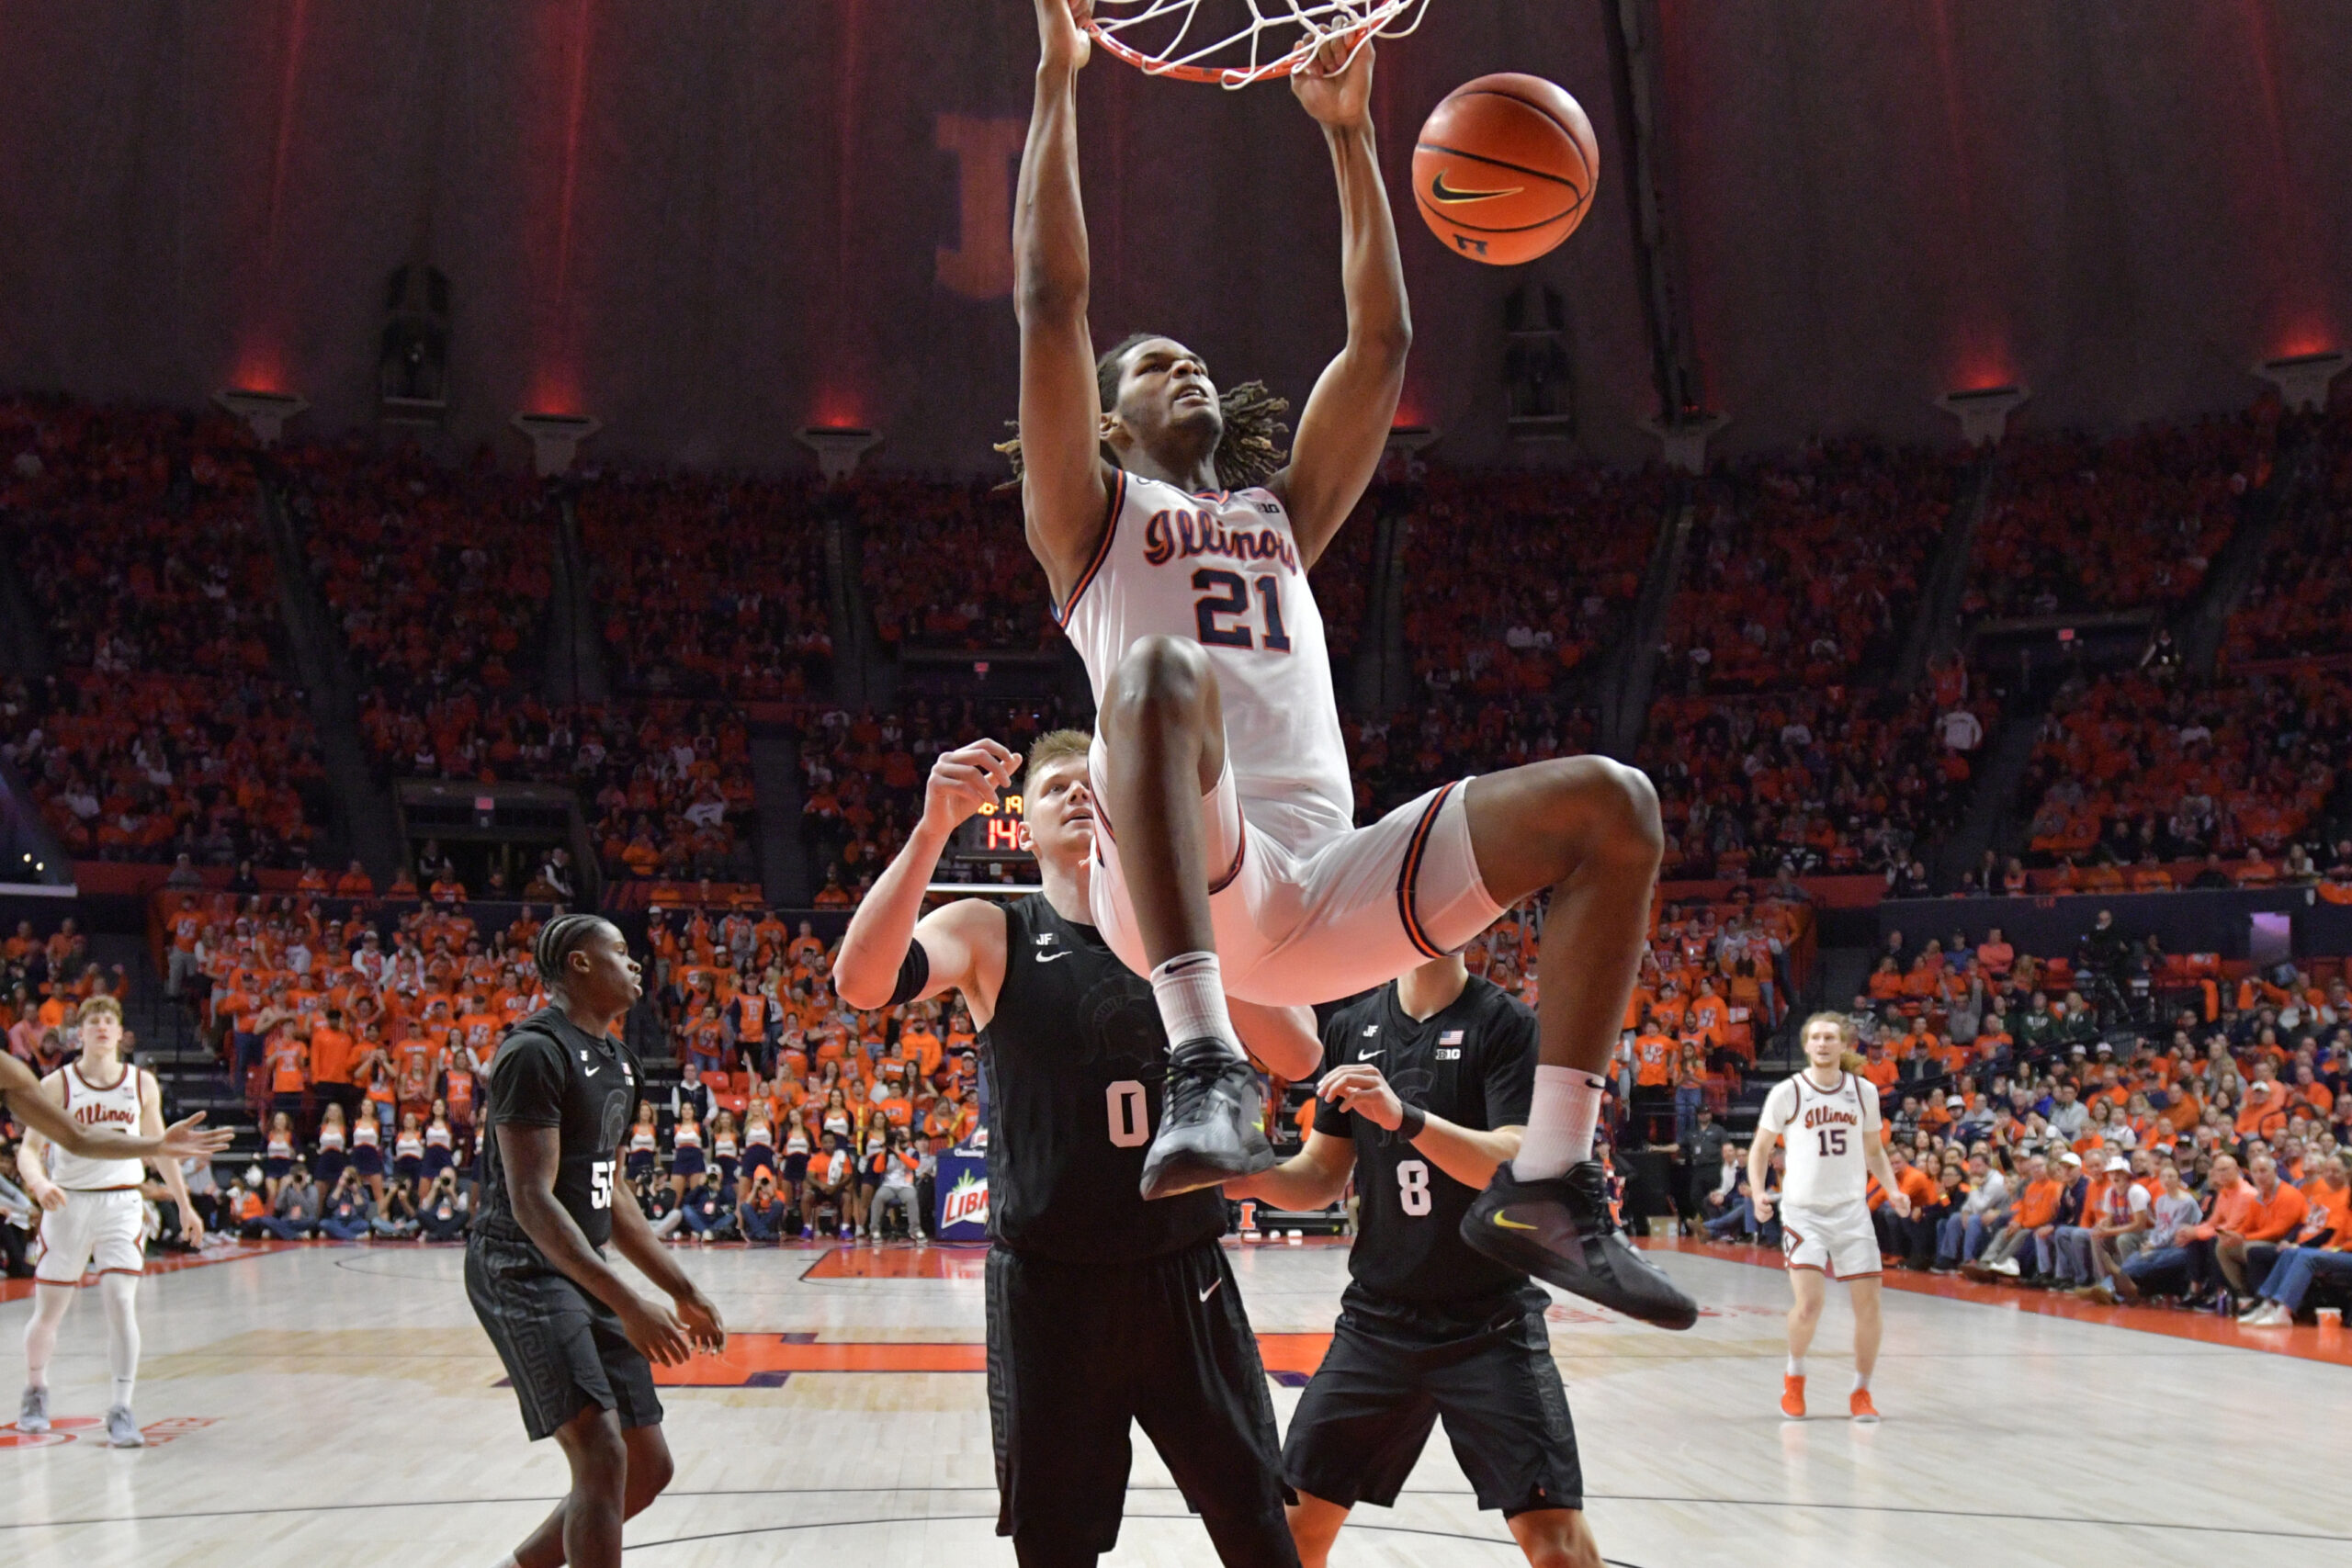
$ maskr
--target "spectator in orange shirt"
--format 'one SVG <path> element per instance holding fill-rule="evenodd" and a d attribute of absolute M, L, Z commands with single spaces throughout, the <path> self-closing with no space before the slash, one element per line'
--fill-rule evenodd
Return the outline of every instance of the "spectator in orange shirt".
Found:
<path fill-rule="evenodd" d="M 1989 978 L 1998 981 L 2007 979 L 2015 962 L 2015 949 L 2005 938 L 2001 928 L 1994 927 L 1989 930 L 1985 942 L 1977 946 L 1976 953 L 1979 964 Z"/>
<path fill-rule="evenodd" d="M 2256 1152 L 2248 1162 L 2254 1201 L 2235 1228 L 2220 1232 L 2214 1239 L 2214 1257 L 2220 1273 L 2242 1311 L 2248 1306 L 2246 1280 L 2250 1264 L 2266 1274 L 2276 1257 L 2277 1245 L 2283 1243 L 2306 1222 L 2311 1204 L 2303 1192 L 2280 1179 L 2275 1160 L 2269 1153 Z M 2266 1248 L 2259 1258 L 2249 1259 L 2249 1250 L 2259 1244 Z"/>

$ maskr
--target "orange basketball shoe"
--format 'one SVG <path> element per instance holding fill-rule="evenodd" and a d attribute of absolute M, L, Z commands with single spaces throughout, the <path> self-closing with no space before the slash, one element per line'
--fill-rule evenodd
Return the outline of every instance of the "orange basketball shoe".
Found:
<path fill-rule="evenodd" d="M 1784 1385 L 1781 1404 L 1781 1412 L 1787 1418 L 1803 1419 L 1806 1414 L 1804 1393 L 1805 1376 L 1784 1374 Z"/>
<path fill-rule="evenodd" d="M 1880 1413 L 1876 1409 L 1867 1388 L 1853 1390 L 1849 1402 L 1849 1414 L 1852 1420 L 1863 1423 L 1878 1423 L 1881 1419 Z"/>

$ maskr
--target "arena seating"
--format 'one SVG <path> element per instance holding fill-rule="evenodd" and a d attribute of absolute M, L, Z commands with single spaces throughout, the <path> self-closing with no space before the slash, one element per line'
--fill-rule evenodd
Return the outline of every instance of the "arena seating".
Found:
<path fill-rule="evenodd" d="M 2352 780 L 2342 761 L 2352 740 L 2352 680 L 2345 672 L 2308 667 L 2274 675 L 2224 676 L 2204 686 L 2134 671 L 2075 683 L 2062 694 L 2044 724 L 2018 805 L 2030 818 L 2030 859 L 2045 867 L 2075 862 L 2088 890 L 2185 883 L 2196 871 L 2175 864 L 2215 854 L 2234 863 L 2233 879 L 2247 885 L 2288 879 L 2315 880 L 2327 848 L 2325 807 Z"/>
<path fill-rule="evenodd" d="M 1897 448 L 1851 439 L 1817 445 L 1793 457 L 1751 462 L 1728 470 L 1702 510 L 1681 585 L 1668 612 L 1666 691 L 1721 694 L 1841 684 L 1863 670 L 1884 671 L 1899 660 L 1928 561 L 1958 497 L 1973 456 L 1962 451 Z"/>
<path fill-rule="evenodd" d="M 2003 451 L 1996 501 L 1980 527 L 1963 613 L 1973 617 L 2001 618 L 2177 604 L 2189 597 L 2234 528 L 2239 502 L 2267 479 L 2278 416 L 2274 402 L 2243 415 L 2154 427 L 2107 439 L 2052 434 L 2017 440 Z"/>
<path fill-rule="evenodd" d="M 0 403 L 0 446 L 13 454 L 0 491 L 17 573 L 41 613 L 57 673 L 46 682 L 10 687 L 0 749 L 26 775 L 49 824 L 76 857 L 167 862 L 184 852 L 198 864 L 295 866 L 313 849 L 329 812 L 315 741 L 300 695 L 277 677 L 280 638 L 276 578 L 262 536 L 250 445 L 239 427 L 215 417 L 19 398 Z"/>
<path fill-rule="evenodd" d="M 2230 616 L 2223 656 L 2233 667 L 2256 660 L 2338 656 L 2352 653 L 2352 399 L 2346 399 L 2316 426 L 2315 491 L 2301 513 L 2283 519 L 2266 556 L 2262 574 Z"/>
<path fill-rule="evenodd" d="M 1031 651 L 1057 645 L 1060 637 L 1050 617 L 1046 581 L 1024 542 L 1017 491 L 989 479 L 959 484 L 861 475 L 851 491 L 862 538 L 861 576 L 876 633 L 885 648 Z"/>
<path fill-rule="evenodd" d="M 833 649 L 825 598 L 822 535 L 814 480 L 615 474 L 599 476 L 574 491 L 582 547 L 590 559 L 614 686 L 641 695 L 722 697 L 736 703 L 793 701 L 823 687 Z"/>

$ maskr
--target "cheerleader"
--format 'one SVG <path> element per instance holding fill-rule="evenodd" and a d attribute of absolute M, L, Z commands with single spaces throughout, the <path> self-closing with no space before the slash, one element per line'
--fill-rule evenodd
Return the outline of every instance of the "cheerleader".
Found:
<path fill-rule="evenodd" d="M 289 1113 L 281 1111 L 273 1113 L 266 1136 L 264 1159 L 265 1200 L 274 1213 L 276 1198 L 291 1168 L 295 1154 L 295 1142 Z"/>
<path fill-rule="evenodd" d="M 384 1162 L 381 1147 L 382 1127 L 376 1115 L 364 1111 L 350 1129 L 350 1156 L 353 1168 L 368 1187 L 371 1197 L 379 1212 L 384 1199 Z"/>
<path fill-rule="evenodd" d="M 419 1117 L 414 1111 L 402 1113 L 401 1127 L 394 1141 L 393 1172 L 401 1188 L 413 1196 L 423 1175 L 425 1145 Z"/>
<path fill-rule="evenodd" d="M 633 1183 L 654 1173 L 658 1158 L 657 1123 L 653 1108 L 650 1101 L 640 1100 L 626 1147 L 625 1167 L 628 1177 Z"/>
<path fill-rule="evenodd" d="M 764 1167 L 774 1171 L 778 1168 L 770 1112 L 763 1100 L 755 1096 L 748 1104 L 741 1158 L 742 1169 L 754 1172 Z"/>
<path fill-rule="evenodd" d="M 847 1147 L 851 1143 L 856 1131 L 844 1092 L 840 1087 L 830 1089 L 818 1129 L 820 1134 L 837 1134 Z"/>
<path fill-rule="evenodd" d="M 333 1192 L 350 1162 L 348 1153 L 348 1134 L 343 1106 L 330 1102 L 323 1110 L 322 1122 L 316 1137 L 316 1147 L 312 1163 L 314 1171 L 322 1188 Z"/>
<path fill-rule="evenodd" d="M 720 1109 L 715 1114 L 712 1125 L 711 1154 L 718 1170 L 722 1188 L 733 1183 L 739 1168 L 741 1144 L 731 1112 Z"/>
<path fill-rule="evenodd" d="M 455 1164 L 456 1146 L 454 1131 L 449 1122 L 446 1101 L 436 1100 L 433 1102 L 430 1119 L 424 1131 L 424 1155 L 423 1179 L 428 1183 Z"/>
<path fill-rule="evenodd" d="M 806 1180 L 810 1158 L 811 1141 L 805 1122 L 797 1116 L 788 1121 L 784 1147 L 782 1179 L 796 1213 Z"/>
<path fill-rule="evenodd" d="M 856 1179 L 851 1204 L 858 1230 L 870 1236 L 874 1234 L 873 1217 L 870 1213 L 875 1193 L 881 1185 L 888 1158 L 888 1140 L 886 1124 L 877 1114 L 867 1122 L 861 1155 L 856 1163 Z"/>
<path fill-rule="evenodd" d="M 693 1106 L 689 1103 L 681 1108 L 679 1119 L 672 1134 L 671 1182 L 673 1192 L 683 1204 L 684 1190 L 691 1178 L 707 1170 L 702 1128 Z"/>

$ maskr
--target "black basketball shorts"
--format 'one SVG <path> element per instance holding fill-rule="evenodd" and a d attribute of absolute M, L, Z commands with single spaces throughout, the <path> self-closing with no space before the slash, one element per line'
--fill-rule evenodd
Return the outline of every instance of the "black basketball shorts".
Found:
<path fill-rule="evenodd" d="M 1283 1479 L 1297 1491 L 1349 1508 L 1364 1502 L 1392 1506 L 1439 1418 L 1483 1509 L 1499 1509 L 1508 1517 L 1545 1508 L 1581 1508 L 1581 1474 L 1572 1424 L 1541 1310 L 1510 1303 L 1489 1328 L 1458 1339 L 1432 1341 L 1382 1334 L 1373 1325 L 1343 1313 L 1329 1350 L 1292 1416 L 1283 1452 Z"/>
<path fill-rule="evenodd" d="M 469 1238 L 464 1275 L 469 1302 L 505 1366 L 532 1441 L 547 1438 L 589 1406 L 616 1411 L 625 1429 L 656 1425 L 663 1418 L 649 1360 L 626 1337 L 618 1314 L 548 1265 L 535 1247 L 477 1234 Z"/>
<path fill-rule="evenodd" d="M 1076 1551 L 1106 1553 L 1116 1547 L 1131 1459 L 1130 1423 L 1140 1423 L 1229 1567 L 1295 1568 L 1297 1558 L 1286 1522 L 1276 1424 L 1257 1345 L 1222 1248 L 1214 1240 L 1141 1262 L 1070 1265 L 997 1247 L 988 1256 L 986 1280 L 989 1393 L 1001 1502 L 998 1533 Z"/>

